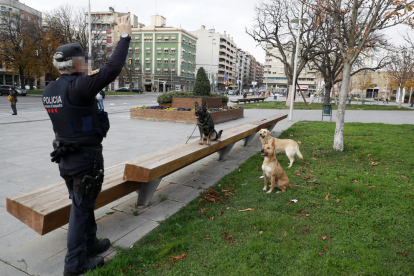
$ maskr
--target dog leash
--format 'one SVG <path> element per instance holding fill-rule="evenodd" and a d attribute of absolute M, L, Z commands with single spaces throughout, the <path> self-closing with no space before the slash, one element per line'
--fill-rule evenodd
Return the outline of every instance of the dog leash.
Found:
<path fill-rule="evenodd" d="M 185 144 L 187 144 L 187 143 L 191 138 L 194 133 L 197 126 L 197 123 L 192 133 L 188 139 Z"/>

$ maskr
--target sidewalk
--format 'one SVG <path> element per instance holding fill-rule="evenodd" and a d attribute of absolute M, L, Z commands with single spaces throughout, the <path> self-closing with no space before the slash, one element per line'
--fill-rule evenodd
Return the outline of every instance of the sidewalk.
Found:
<path fill-rule="evenodd" d="M 6 198 L 9 196 L 60 181 L 59 171 L 56 164 L 50 162 L 51 143 L 54 137 L 49 120 L 43 112 L 32 112 L 20 118 L 19 124 L 2 124 L 0 116 L 0 184 L 0 217 L 2 224 L 0 231 L 0 275 L 62 275 L 66 245 L 67 225 L 43 236 L 39 235 L 6 212 Z M 158 226 L 159 222 L 170 216 L 198 196 L 200 192 L 212 185 L 260 150 L 260 142 L 257 136 L 249 147 L 243 147 L 241 141 L 234 146 L 227 160 L 223 162 L 217 161 L 218 154 L 214 154 L 199 161 L 164 178 L 152 199 L 149 206 L 143 209 L 135 209 L 137 194 L 133 193 L 95 211 L 98 227 L 98 237 L 108 237 L 114 245 L 128 248 L 143 236 Z M 103 144 L 104 150 L 105 166 L 109 166 L 185 142 L 194 129 L 194 125 L 186 124 L 135 120 L 129 119 L 129 112 L 110 114 L 111 128 Z M 398 111 L 346 111 L 345 118 L 346 122 L 405 124 L 413 124 L 414 113 Z M 321 110 L 311 111 L 293 110 L 293 121 L 283 120 L 275 126 L 273 135 L 277 136 L 297 121 L 306 120 L 321 121 Z M 279 113 L 288 114 L 288 110 L 245 110 L 245 118 L 216 125 L 219 130 Z M 103 254 L 106 258 L 110 258 L 116 253 L 112 248 Z M 333 111 L 333 122 L 337 111 Z"/>

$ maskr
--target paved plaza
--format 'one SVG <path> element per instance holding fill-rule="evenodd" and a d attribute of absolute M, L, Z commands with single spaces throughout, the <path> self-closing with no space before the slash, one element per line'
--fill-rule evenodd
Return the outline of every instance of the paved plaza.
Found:
<path fill-rule="evenodd" d="M 66 248 L 67 224 L 43 236 L 39 235 L 6 211 L 6 198 L 10 196 L 61 181 L 57 164 L 50 162 L 49 154 L 52 150 L 53 133 L 51 123 L 41 104 L 40 97 L 30 96 L 18 99 L 18 116 L 11 116 L 10 104 L 4 95 L 0 100 L 0 218 L 2 226 L 0 228 L 0 275 L 62 275 Z M 114 245 L 128 248 L 170 216 L 198 196 L 201 192 L 214 184 L 260 150 L 260 141 L 256 136 L 250 146 L 244 148 L 242 142 L 236 143 L 226 161 L 219 161 L 217 152 L 164 178 L 159 186 L 148 207 L 136 210 L 134 206 L 137 200 L 137 193 L 132 193 L 95 211 L 98 227 L 98 237 L 109 238 Z M 105 167 L 123 162 L 186 142 L 195 126 L 190 124 L 134 120 L 129 118 L 129 108 L 139 105 L 156 105 L 156 93 L 137 96 L 126 96 L 106 97 L 104 104 L 110 115 L 111 128 L 103 144 L 104 149 Z M 399 124 L 414 124 L 414 112 L 390 111 L 345 111 L 345 122 L 353 122 Z M 286 119 L 278 123 L 272 132 L 276 136 L 296 122 L 304 120 L 321 121 L 321 110 L 294 110 L 292 122 Z M 216 125 L 216 130 L 224 129 L 244 123 L 280 113 L 288 115 L 288 110 L 250 110 L 244 110 L 244 118 Z M 103 256 L 109 258 L 116 254 L 112 246 Z M 333 122 L 337 111 L 333 111 Z M 330 117 L 324 117 L 325 122 Z"/>

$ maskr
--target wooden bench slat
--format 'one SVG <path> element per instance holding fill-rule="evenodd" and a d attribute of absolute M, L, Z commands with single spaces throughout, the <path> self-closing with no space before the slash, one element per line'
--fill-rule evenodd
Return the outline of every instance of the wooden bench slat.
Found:
<path fill-rule="evenodd" d="M 99 208 L 135 191 L 139 190 L 143 182 L 144 183 L 169 174 L 186 166 L 250 135 L 281 120 L 285 119 L 288 115 L 278 114 L 264 119 L 251 122 L 224 130 L 221 142 L 214 142 L 209 146 L 200 146 L 197 138 L 187 144 L 180 145 L 112 166 L 105 168 L 105 177 L 101 192 L 96 200 L 95 209 Z M 68 192 L 64 181 L 49 185 L 13 196 L 7 198 L 7 211 L 14 216 L 26 224 L 41 235 L 45 234 L 68 223 L 71 205 L 71 201 L 68 197 Z"/>
<path fill-rule="evenodd" d="M 158 153 L 158 155 L 152 153 L 138 159 L 132 160 L 125 165 L 124 180 L 143 182 L 148 182 L 162 176 L 168 175 L 181 168 L 197 161 L 202 158 L 214 153 L 228 145 L 236 142 L 258 131 L 262 128 L 269 126 L 280 120 L 286 119 L 287 115 L 283 114 L 278 114 L 265 119 L 256 121 L 233 127 L 223 131 L 221 142 L 214 142 L 209 146 L 201 146 L 198 144 L 198 140 L 194 140 L 187 144 L 180 145 L 163 151 Z"/>

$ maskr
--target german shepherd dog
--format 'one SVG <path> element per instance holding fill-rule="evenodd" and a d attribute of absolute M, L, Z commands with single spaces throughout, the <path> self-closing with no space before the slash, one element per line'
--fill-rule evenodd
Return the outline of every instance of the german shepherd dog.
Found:
<path fill-rule="evenodd" d="M 208 113 L 207 108 L 208 104 L 206 103 L 205 103 L 201 106 L 200 107 L 197 101 L 195 103 L 195 115 L 197 120 L 197 124 L 199 128 L 200 134 L 200 140 L 198 144 L 203 145 L 205 139 L 207 141 L 205 145 L 210 145 L 210 141 L 220 141 L 219 138 L 220 138 L 223 131 L 221 129 L 217 134 L 217 132 L 214 127 L 214 122 L 212 117 L 210 113 Z"/>

